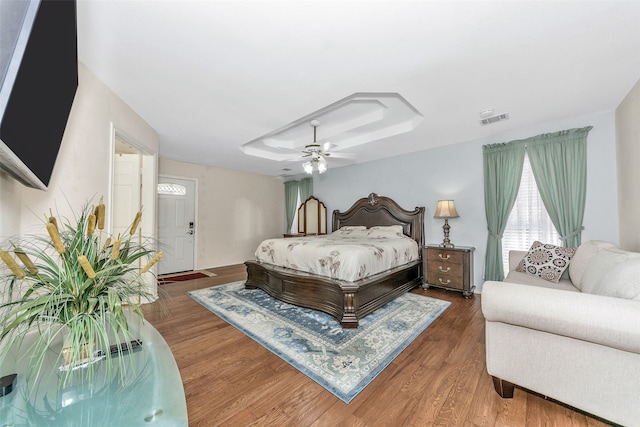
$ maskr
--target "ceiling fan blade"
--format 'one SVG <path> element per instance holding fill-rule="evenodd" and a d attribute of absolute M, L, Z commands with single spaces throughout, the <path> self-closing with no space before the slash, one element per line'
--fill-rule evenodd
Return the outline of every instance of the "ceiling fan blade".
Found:
<path fill-rule="evenodd" d="M 356 158 L 356 155 L 353 153 L 346 153 L 338 152 L 337 152 L 330 153 L 330 155 L 335 158 L 354 159 Z"/>
<path fill-rule="evenodd" d="M 311 154 L 305 154 L 301 155 L 298 155 L 294 157 L 286 159 L 285 161 L 290 162 L 297 162 L 308 158 L 311 157 Z"/>
<path fill-rule="evenodd" d="M 331 150 L 337 147 L 337 145 L 329 142 L 326 142 L 322 144 L 322 151 L 324 151 L 326 152 Z"/>

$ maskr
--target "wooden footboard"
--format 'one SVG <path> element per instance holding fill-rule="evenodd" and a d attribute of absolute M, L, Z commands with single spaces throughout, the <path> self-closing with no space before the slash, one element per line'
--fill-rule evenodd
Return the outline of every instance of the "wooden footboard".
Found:
<path fill-rule="evenodd" d="M 402 294 L 417 286 L 421 281 L 421 261 L 419 260 L 361 280 L 349 282 L 303 272 L 251 260 L 245 262 L 248 278 L 245 285 L 247 289 L 260 288 L 275 298 L 292 304 L 325 312 L 333 316 L 346 328 L 357 328 L 360 319 Z"/>

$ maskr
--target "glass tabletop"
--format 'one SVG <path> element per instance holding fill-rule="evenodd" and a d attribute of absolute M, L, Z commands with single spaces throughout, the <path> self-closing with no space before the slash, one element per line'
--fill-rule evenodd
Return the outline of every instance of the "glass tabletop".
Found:
<path fill-rule="evenodd" d="M 94 362 L 95 374 L 91 381 L 72 381 L 71 385 L 60 387 L 58 380 L 60 360 L 59 352 L 52 352 L 51 359 L 48 363 L 52 375 L 47 375 L 28 390 L 25 381 L 28 357 L 21 355 L 13 365 L 4 361 L 0 367 L 0 377 L 14 373 L 19 374 L 12 392 L 0 398 L 0 427 L 19 426 L 68 426 L 72 427 L 131 426 L 188 426 L 186 402 L 179 370 L 170 349 L 160 334 L 148 322 L 132 321 L 129 329 L 138 331 L 136 335 L 142 344 L 136 349 L 127 353 L 124 366 L 126 379 L 123 385 L 119 378 L 121 369 L 116 359 L 112 359 L 112 370 L 108 371 L 105 357 Z"/>

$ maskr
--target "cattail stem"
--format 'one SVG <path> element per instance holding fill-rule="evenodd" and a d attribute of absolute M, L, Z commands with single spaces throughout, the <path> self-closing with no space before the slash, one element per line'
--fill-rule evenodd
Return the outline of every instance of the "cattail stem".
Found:
<path fill-rule="evenodd" d="M 79 257 L 78 255 L 78 260 L 83 269 L 87 275 L 90 279 L 94 279 L 96 276 L 96 274 L 94 270 L 90 264 L 88 260 L 85 255 L 80 255 Z"/>
<path fill-rule="evenodd" d="M 142 270 L 141 273 L 146 273 L 155 263 L 159 261 L 159 259 L 163 256 L 163 252 L 160 252 L 154 256 L 145 266 Z"/>
<path fill-rule="evenodd" d="M 65 253 L 65 248 L 59 235 L 58 230 L 56 225 L 50 222 L 46 226 L 48 232 L 51 238 L 53 244 L 57 252 L 61 254 Z"/>
<path fill-rule="evenodd" d="M 87 225 L 87 237 L 90 237 L 93 233 L 95 229 L 96 223 L 96 215 L 92 214 L 88 216 Z"/>
<path fill-rule="evenodd" d="M 26 253 L 21 248 L 17 247 L 14 250 L 14 252 L 21 261 L 23 264 L 32 275 L 37 275 L 38 273 L 38 269 Z"/>
<path fill-rule="evenodd" d="M 134 235 L 140 222 L 142 213 L 143 212 L 139 211 L 136 214 L 136 215 L 130 230 L 130 235 Z"/>
<path fill-rule="evenodd" d="M 114 260 L 118 259 L 119 254 L 119 250 L 121 242 L 120 239 L 116 239 L 113 243 L 112 251 L 111 255 L 111 259 Z"/>
<path fill-rule="evenodd" d="M 103 202 L 103 201 L 102 197 L 99 204 L 96 209 L 97 211 L 97 225 L 98 229 L 103 230 L 105 226 L 105 206 Z"/>
<path fill-rule="evenodd" d="M 56 229 L 58 228 L 57 225 L 57 221 L 55 217 L 54 217 L 52 212 L 50 209 L 50 215 L 48 219 L 48 223 L 53 224 Z"/>
<path fill-rule="evenodd" d="M 25 278 L 25 273 L 18 265 L 8 252 L 0 250 L 0 257 L 15 276 L 19 279 Z"/>

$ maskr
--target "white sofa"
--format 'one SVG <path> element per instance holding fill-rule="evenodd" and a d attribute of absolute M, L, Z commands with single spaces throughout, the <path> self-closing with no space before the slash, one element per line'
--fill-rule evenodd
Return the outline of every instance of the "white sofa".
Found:
<path fill-rule="evenodd" d="M 514 385 L 536 392 L 601 418 L 627 426 L 640 426 L 640 254 L 621 250 L 610 243 L 591 240 L 578 248 L 561 280 L 556 284 L 514 269 L 528 251 L 511 251 L 509 260 L 510 270 L 504 282 L 488 281 L 484 283 L 481 296 L 483 314 L 486 320 L 486 361 L 488 373 L 493 376 L 495 389 L 503 397 L 513 397 Z"/>

